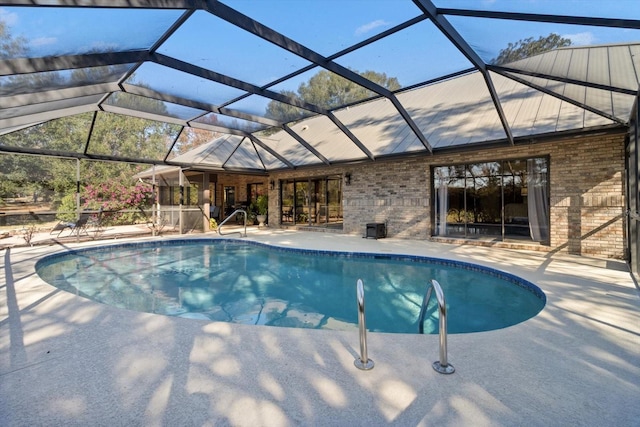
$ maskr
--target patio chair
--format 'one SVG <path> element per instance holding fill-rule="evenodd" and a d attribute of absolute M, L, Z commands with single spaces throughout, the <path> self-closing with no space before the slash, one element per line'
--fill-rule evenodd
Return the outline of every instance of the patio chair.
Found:
<path fill-rule="evenodd" d="M 88 227 L 88 222 L 91 217 L 91 215 L 87 213 L 83 213 L 73 225 L 71 231 L 70 235 L 77 234 L 75 235 L 79 236 L 83 233 L 88 235 L 87 229 Z"/>
<path fill-rule="evenodd" d="M 67 229 L 73 229 L 74 223 L 70 222 L 63 221 L 59 221 L 54 227 L 51 231 L 50 234 L 51 235 L 57 232 L 57 237 L 59 237 L 62 232 Z"/>
<path fill-rule="evenodd" d="M 91 227 L 97 232 L 101 232 L 102 230 L 103 214 L 104 212 L 103 207 L 100 207 L 97 214 L 95 215 L 90 215 L 87 225 L 87 228 Z"/>
<path fill-rule="evenodd" d="M 88 222 L 90 217 L 90 214 L 83 213 L 75 222 L 68 222 L 60 221 L 53 229 L 50 233 L 51 234 L 58 230 L 57 237 L 61 235 L 64 230 L 69 229 L 70 231 L 69 237 L 75 233 L 78 237 L 83 233 L 88 234 L 86 230 L 88 226 Z"/>
<path fill-rule="evenodd" d="M 283 219 L 283 220 L 287 221 L 291 221 L 293 218 L 293 207 L 289 206 L 290 207 L 284 207 L 282 211 Z"/>

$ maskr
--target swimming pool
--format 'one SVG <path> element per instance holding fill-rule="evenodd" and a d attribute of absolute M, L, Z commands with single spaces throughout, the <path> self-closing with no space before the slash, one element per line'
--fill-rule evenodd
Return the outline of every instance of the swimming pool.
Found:
<path fill-rule="evenodd" d="M 58 288 L 95 301 L 135 311 L 238 323 L 291 327 L 342 330 L 357 329 L 356 281 L 361 278 L 365 284 L 367 329 L 373 331 L 399 333 L 417 333 L 420 308 L 426 288 L 432 278 L 442 285 L 448 308 L 448 333 L 464 333 L 500 329 L 525 321 L 540 312 L 546 303 L 546 296 L 537 286 L 510 274 L 468 263 L 415 256 L 302 250 L 276 247 L 249 241 L 230 239 L 181 239 L 173 240 L 123 244 L 76 250 L 47 256 L 36 263 L 37 274 L 48 283 Z M 424 333 L 438 333 L 437 303 L 432 297 L 424 324 Z"/>

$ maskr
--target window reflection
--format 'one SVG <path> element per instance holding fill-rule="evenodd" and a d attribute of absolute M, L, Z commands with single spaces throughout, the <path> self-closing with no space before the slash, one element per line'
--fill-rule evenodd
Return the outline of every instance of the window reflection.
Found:
<path fill-rule="evenodd" d="M 434 199 L 434 235 L 443 236 L 463 236 L 467 238 L 532 240 L 545 243 L 549 238 L 548 158 L 533 158 L 531 159 L 515 160 L 435 167 L 433 171 Z"/>
<path fill-rule="evenodd" d="M 343 219 L 342 196 L 342 177 L 338 175 L 324 177 L 312 178 L 301 178 L 293 180 L 281 181 L 281 223 L 285 225 L 291 225 L 295 224 L 324 227 L 342 226 Z"/>

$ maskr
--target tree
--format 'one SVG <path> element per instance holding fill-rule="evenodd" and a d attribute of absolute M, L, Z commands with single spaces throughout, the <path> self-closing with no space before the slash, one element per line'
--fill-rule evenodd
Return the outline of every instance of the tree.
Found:
<path fill-rule="evenodd" d="M 554 33 L 550 33 L 547 37 L 540 36 L 536 41 L 533 37 L 522 39 L 515 43 L 509 43 L 508 46 L 500 51 L 497 57 L 491 60 L 491 64 L 500 65 L 523 59 L 558 48 L 571 45 L 571 40 Z"/>
<path fill-rule="evenodd" d="M 32 197 L 33 201 L 52 203 L 51 208 L 56 209 L 66 202 L 62 209 L 75 210 L 76 190 L 76 161 L 71 159 L 49 158 L 45 161 L 40 157 L 11 154 L 0 154 L 0 168 L 4 179 L 0 179 L 0 200 L 18 197 Z M 92 132 L 88 154 L 120 155 L 135 158 L 162 159 L 180 130 L 181 126 L 121 115 L 101 112 Z M 54 119 L 11 133 L 0 136 L 0 145 L 33 149 L 40 149 L 83 154 L 94 113 L 84 113 L 78 115 Z M 0 81 L 0 89 L 10 95 L 56 89 L 62 87 L 83 86 L 113 80 L 127 71 L 128 66 L 115 65 L 76 69 L 69 72 L 53 71 L 11 76 Z M 106 182 L 117 187 L 121 202 L 126 206 L 140 202 L 140 188 L 133 186 L 132 176 L 147 166 L 124 163 L 81 160 L 81 171 L 82 197 L 88 207 L 103 200 L 92 201 L 93 189 Z M 26 38 L 13 36 L 6 22 L 0 21 L 0 59 L 28 57 L 28 44 Z M 109 102 L 122 107 L 160 114 L 167 114 L 167 107 L 162 101 L 115 92 Z M 143 82 L 135 82 L 137 86 L 147 87 Z"/>
<path fill-rule="evenodd" d="M 14 38 L 11 34 L 5 22 L 0 19 L 0 59 L 14 58 L 15 57 L 24 55 L 27 51 L 27 43 L 25 38 L 21 37 Z"/>
<path fill-rule="evenodd" d="M 300 84 L 296 93 L 291 91 L 281 91 L 282 94 L 322 108 L 331 110 L 347 104 L 375 96 L 374 93 L 363 87 L 334 73 L 322 69 L 307 81 Z M 284 122 L 290 122 L 304 117 L 304 111 L 296 107 L 271 100 L 266 109 L 266 116 Z M 385 88 L 393 91 L 402 88 L 396 77 L 389 77 L 385 74 L 369 70 L 359 74 L 365 78 Z"/>
<path fill-rule="evenodd" d="M 322 70 L 309 79 L 308 83 L 304 83 L 300 84 L 298 91 L 300 98 L 307 102 L 321 107 L 327 109 L 332 109 L 350 103 L 365 99 L 376 95 L 369 90 L 338 75 L 325 70 Z M 385 73 L 378 73 L 371 71 L 365 71 L 362 76 L 388 89 L 393 90 L 399 89 L 400 85 L 396 78 L 388 78 Z"/>
<path fill-rule="evenodd" d="M 185 128 L 176 142 L 173 148 L 173 152 L 178 156 L 212 141 L 223 134 L 217 132 L 195 128 Z"/>
<path fill-rule="evenodd" d="M 266 108 L 266 117 L 284 122 L 292 122 L 303 118 L 307 113 L 303 110 L 290 104 L 272 100 L 269 103 Z M 300 99 L 296 92 L 286 90 L 279 92 L 283 95 L 296 99 Z"/>

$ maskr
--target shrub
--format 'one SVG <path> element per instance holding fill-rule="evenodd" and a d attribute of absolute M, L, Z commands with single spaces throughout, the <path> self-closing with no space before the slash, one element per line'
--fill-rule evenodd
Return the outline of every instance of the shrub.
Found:
<path fill-rule="evenodd" d="M 268 211 L 268 196 L 266 195 L 261 195 L 257 197 L 256 204 L 257 213 L 260 215 L 266 215 Z"/>
<path fill-rule="evenodd" d="M 58 208 L 58 213 L 56 214 L 56 218 L 61 221 L 72 222 L 76 220 L 78 216 L 77 214 L 76 197 L 75 193 L 71 194 L 68 194 L 62 197 L 60 204 Z"/>
<path fill-rule="evenodd" d="M 128 187 L 120 183 L 104 183 L 97 185 L 86 185 L 83 197 L 85 201 L 83 207 L 90 210 L 103 210 L 103 222 L 113 225 L 134 223 L 140 219 L 145 219 L 142 213 L 144 208 L 150 206 L 153 202 L 153 190 L 150 185 L 142 183 L 138 183 L 134 186 Z M 128 210 L 133 212 L 119 212 Z"/>

